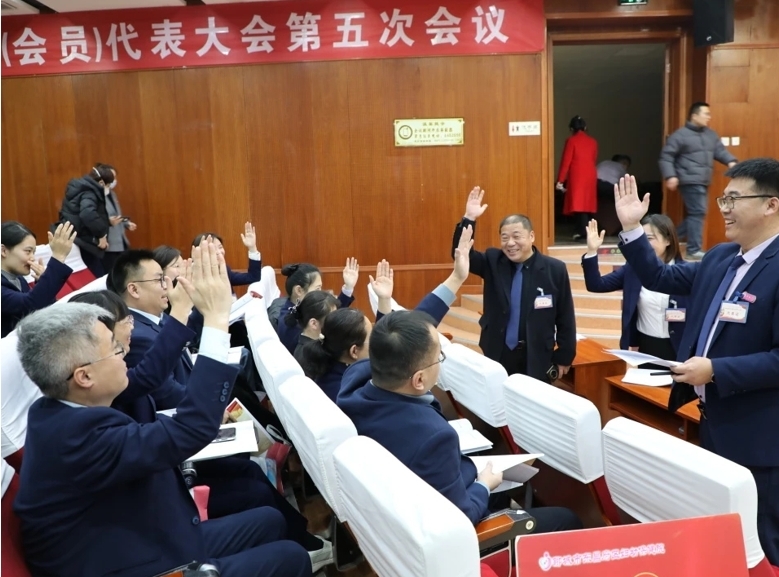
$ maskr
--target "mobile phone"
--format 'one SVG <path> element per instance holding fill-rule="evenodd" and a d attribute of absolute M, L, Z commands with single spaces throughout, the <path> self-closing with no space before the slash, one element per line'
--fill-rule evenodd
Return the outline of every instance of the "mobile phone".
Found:
<path fill-rule="evenodd" d="M 225 429 L 220 429 L 216 437 L 212 443 L 218 443 L 230 441 L 235 439 L 236 435 L 236 428 L 223 428 Z"/>
<path fill-rule="evenodd" d="M 122 222 L 129 222 L 131 220 L 130 217 L 126 216 L 122 216 Z"/>

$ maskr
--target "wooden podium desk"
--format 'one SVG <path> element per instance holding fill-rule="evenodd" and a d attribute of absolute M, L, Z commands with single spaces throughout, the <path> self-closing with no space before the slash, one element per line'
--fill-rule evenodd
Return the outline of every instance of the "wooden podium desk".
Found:
<path fill-rule="evenodd" d="M 609 377 L 606 380 L 609 393 L 609 407 L 622 415 L 652 427 L 679 438 L 698 444 L 699 440 L 699 426 L 700 414 L 695 400 L 683 406 L 675 413 L 669 412 L 667 408 L 671 386 L 657 387 L 635 385 L 622 382 L 623 375 Z"/>
<path fill-rule="evenodd" d="M 617 415 L 609 409 L 609 388 L 606 383 L 607 376 L 618 374 L 624 374 L 626 370 L 625 362 L 610 354 L 606 353 L 603 345 L 591 339 L 587 338 L 577 342 L 576 356 L 568 373 L 558 381 L 565 385 L 562 387 L 591 401 L 597 408 L 601 416 L 602 425 Z"/>

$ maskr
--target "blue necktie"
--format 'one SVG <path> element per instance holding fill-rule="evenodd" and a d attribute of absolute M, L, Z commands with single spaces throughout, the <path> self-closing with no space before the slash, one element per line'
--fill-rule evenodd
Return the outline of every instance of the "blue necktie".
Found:
<path fill-rule="evenodd" d="M 736 255 L 729 267 L 722 281 L 714 295 L 705 316 L 698 339 L 695 356 L 703 356 L 710 332 L 715 324 L 720 306 L 726 295 L 725 293 L 735 277 L 738 268 L 745 263 L 743 256 Z"/>
<path fill-rule="evenodd" d="M 517 346 L 519 342 L 519 330 L 521 302 L 523 275 L 523 264 L 517 264 L 515 273 L 512 282 L 510 297 L 510 305 L 509 318 L 505 336 L 505 344 L 510 350 L 514 350 Z"/>

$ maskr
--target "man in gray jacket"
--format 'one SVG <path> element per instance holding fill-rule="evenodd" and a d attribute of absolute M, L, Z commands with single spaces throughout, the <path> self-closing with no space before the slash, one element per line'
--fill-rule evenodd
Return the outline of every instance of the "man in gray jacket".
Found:
<path fill-rule="evenodd" d="M 687 123 L 669 137 L 660 154 L 659 167 L 668 189 L 674 190 L 678 188 L 684 202 L 687 215 L 678 228 L 679 237 L 687 237 L 687 259 L 698 260 L 703 257 L 702 244 L 703 224 L 708 205 L 707 188 L 711 181 L 714 159 L 730 167 L 736 164 L 736 158 L 726 150 L 716 132 L 708 128 L 711 117 L 708 104 L 703 102 L 695 102 L 690 109 Z"/>

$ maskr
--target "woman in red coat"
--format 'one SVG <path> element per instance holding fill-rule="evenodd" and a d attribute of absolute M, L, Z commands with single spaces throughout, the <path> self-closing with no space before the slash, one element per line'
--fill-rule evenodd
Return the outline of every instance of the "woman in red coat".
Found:
<path fill-rule="evenodd" d="M 596 168 L 598 149 L 597 141 L 586 133 L 586 122 L 580 116 L 576 116 L 569 122 L 569 128 L 572 134 L 566 141 L 558 174 L 556 189 L 566 191 L 564 200 L 563 213 L 566 215 L 578 213 L 577 229 L 573 237 L 575 241 L 586 237 L 586 230 L 587 224 L 594 216 L 597 211 L 597 172 Z M 567 187 L 562 183 L 567 182 Z"/>

